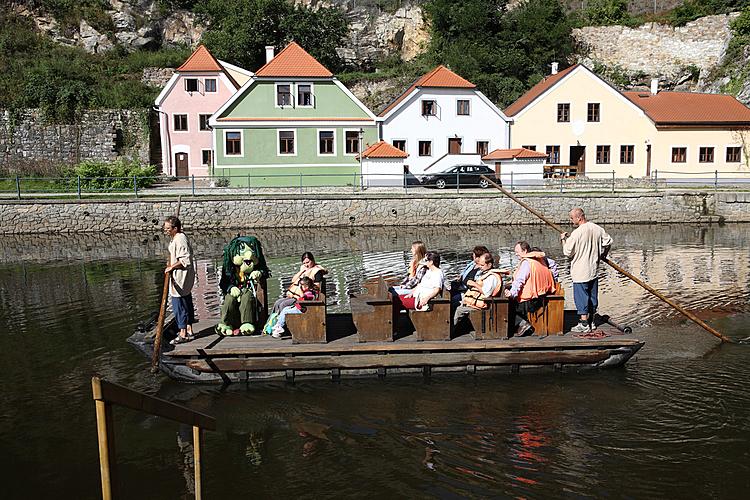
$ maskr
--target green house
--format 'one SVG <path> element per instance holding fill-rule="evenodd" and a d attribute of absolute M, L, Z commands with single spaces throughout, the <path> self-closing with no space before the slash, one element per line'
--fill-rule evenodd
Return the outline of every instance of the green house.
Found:
<path fill-rule="evenodd" d="M 215 158 L 213 176 L 228 178 L 232 186 L 264 187 L 283 186 L 359 185 L 361 181 L 360 151 L 377 142 L 376 116 L 321 64 L 297 44 L 292 42 L 274 57 L 272 47 L 267 47 L 267 61 L 244 86 L 211 117 L 210 124 L 213 129 Z"/>

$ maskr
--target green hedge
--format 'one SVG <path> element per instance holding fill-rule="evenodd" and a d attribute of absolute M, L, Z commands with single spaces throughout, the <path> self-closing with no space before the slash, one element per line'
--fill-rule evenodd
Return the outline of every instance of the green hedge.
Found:
<path fill-rule="evenodd" d="M 149 187 L 154 184 L 158 174 L 155 165 L 144 165 L 137 161 L 118 160 L 110 163 L 98 161 L 85 161 L 70 169 L 64 171 L 64 176 L 69 179 L 61 181 L 68 185 L 72 182 L 77 182 L 77 178 L 81 176 L 81 188 L 85 190 L 93 190 L 102 191 L 133 188 L 133 176 L 136 176 L 138 188 Z"/>

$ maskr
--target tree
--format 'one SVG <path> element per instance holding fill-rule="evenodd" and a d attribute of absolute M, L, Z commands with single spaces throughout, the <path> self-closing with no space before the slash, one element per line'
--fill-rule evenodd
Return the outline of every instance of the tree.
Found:
<path fill-rule="evenodd" d="M 624 0 L 590 0 L 584 12 L 584 17 L 588 25 L 602 26 L 620 24 L 627 24 L 630 18 L 627 8 L 628 1 Z"/>

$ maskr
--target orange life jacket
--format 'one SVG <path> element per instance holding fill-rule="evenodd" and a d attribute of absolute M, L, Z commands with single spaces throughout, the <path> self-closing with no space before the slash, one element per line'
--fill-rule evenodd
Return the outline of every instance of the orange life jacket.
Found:
<path fill-rule="evenodd" d="M 533 258 L 524 258 L 523 260 L 527 261 L 530 266 L 530 273 L 528 278 L 521 289 L 519 294 L 518 301 L 523 302 L 542 296 L 553 294 L 556 288 L 552 274 L 548 267 L 547 267 L 538 260 Z M 515 280 L 521 266 L 520 263 L 513 276 Z"/>
<path fill-rule="evenodd" d="M 503 279 L 502 275 L 505 273 L 499 269 L 491 269 L 483 274 L 481 279 L 475 280 L 480 289 L 479 290 L 473 289 L 468 290 L 464 295 L 462 302 L 463 304 L 475 309 L 485 309 L 490 306 L 484 300 L 490 297 L 498 296 L 503 287 Z M 481 290 L 484 280 L 492 274 L 497 276 L 497 284 L 490 293 L 489 297 L 482 294 Z"/>

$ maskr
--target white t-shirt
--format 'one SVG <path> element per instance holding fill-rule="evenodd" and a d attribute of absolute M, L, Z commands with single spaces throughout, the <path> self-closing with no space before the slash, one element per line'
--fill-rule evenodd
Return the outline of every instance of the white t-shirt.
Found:
<path fill-rule="evenodd" d="M 436 288 L 442 289 L 444 280 L 444 274 L 442 270 L 438 268 L 428 269 L 419 284 L 415 288 L 413 294 L 418 304 L 422 296 L 428 295 Z"/>

